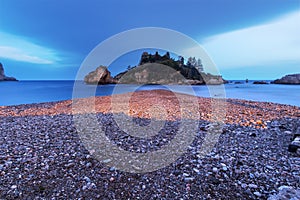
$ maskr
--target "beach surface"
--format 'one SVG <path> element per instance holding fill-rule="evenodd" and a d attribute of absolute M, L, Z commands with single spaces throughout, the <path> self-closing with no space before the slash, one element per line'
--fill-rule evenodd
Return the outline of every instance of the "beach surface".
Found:
<path fill-rule="evenodd" d="M 153 90 L 107 96 L 47 103 L 31 104 L 12 106 L 0 106 L 0 198 L 9 199 L 49 199 L 53 198 L 84 199 L 239 199 L 266 199 L 278 193 L 280 187 L 290 187 L 292 195 L 299 195 L 300 181 L 300 160 L 299 153 L 289 153 L 287 149 L 295 131 L 300 125 L 300 107 L 264 102 L 259 102 L 231 99 L 214 99 L 190 96 L 163 90 Z M 160 169 L 150 172 L 130 173 L 109 165 L 96 159 L 91 152 L 87 150 L 80 138 L 74 120 L 74 116 L 88 116 L 93 114 L 104 128 L 105 134 L 111 141 L 127 151 L 131 152 L 142 153 L 155 151 L 167 145 L 175 136 L 182 119 L 196 120 L 198 124 L 194 138 L 184 153 L 172 163 Z M 135 123 L 145 126 L 153 119 L 166 122 L 161 131 L 149 138 L 138 138 L 130 135 L 119 128 L 114 119 L 114 114 L 121 114 L 132 117 Z M 209 153 L 203 156 L 199 156 L 199 152 L 212 124 L 222 124 L 218 139 Z"/>

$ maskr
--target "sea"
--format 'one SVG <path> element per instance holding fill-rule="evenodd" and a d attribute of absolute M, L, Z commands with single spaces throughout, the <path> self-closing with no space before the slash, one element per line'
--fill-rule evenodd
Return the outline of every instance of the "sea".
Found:
<path fill-rule="evenodd" d="M 27 104 L 58 101 L 63 100 L 68 100 L 74 98 L 78 98 L 94 96 L 103 96 L 124 93 L 139 90 L 167 89 L 175 92 L 191 94 L 196 96 L 217 98 L 218 96 L 222 97 L 248 100 L 264 102 L 271 102 L 292 105 L 300 107 L 300 85 L 261 84 L 253 84 L 253 81 L 246 82 L 239 80 L 235 80 L 222 86 L 216 86 L 196 85 L 192 86 L 180 85 L 170 85 L 166 86 L 162 85 L 144 85 L 140 86 L 134 85 L 98 85 L 100 86 L 87 85 L 81 81 L 29 81 L 7 82 L 0 82 L 0 106 Z"/>

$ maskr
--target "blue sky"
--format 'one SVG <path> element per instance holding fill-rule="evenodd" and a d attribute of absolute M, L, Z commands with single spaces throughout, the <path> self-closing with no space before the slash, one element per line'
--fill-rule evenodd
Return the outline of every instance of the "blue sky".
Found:
<path fill-rule="evenodd" d="M 120 32 L 135 28 L 146 27 L 159 27 L 172 29 L 184 33 L 197 41 L 203 46 L 214 61 L 225 79 L 274 79 L 286 74 L 300 72 L 300 0 L 294 0 L 193 0 L 162 0 L 143 1 L 133 0 L 123 1 L 119 0 L 103 1 L 97 0 L 77 1 L 65 0 L 61 1 L 39 0 L 20 1 L 16 0 L 0 0 L 0 60 L 3 64 L 7 75 L 14 76 L 21 80 L 40 80 L 75 79 L 77 71 L 85 58 L 94 47 L 104 40 Z M 127 65 L 137 65 L 139 56 L 134 53 L 115 62 L 111 70 L 113 74 L 123 71 Z M 190 51 L 192 56 L 192 48 L 185 51 Z"/>

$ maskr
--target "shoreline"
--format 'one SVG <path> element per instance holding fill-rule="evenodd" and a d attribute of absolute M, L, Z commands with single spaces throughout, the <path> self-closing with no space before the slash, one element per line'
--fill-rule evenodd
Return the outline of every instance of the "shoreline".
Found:
<path fill-rule="evenodd" d="M 294 190 L 299 189 L 300 167 L 299 153 L 289 153 L 287 149 L 295 129 L 300 125 L 300 107 L 238 100 L 226 100 L 227 113 L 224 126 L 218 140 L 210 152 L 202 157 L 198 155 L 208 131 L 211 118 L 211 100 L 207 98 L 197 98 L 199 108 L 200 118 L 196 119 L 199 123 L 194 140 L 184 153 L 174 162 L 163 168 L 152 172 L 142 173 L 128 173 L 99 161 L 85 147 L 77 131 L 72 114 L 72 100 L 65 101 L 4 107 L 0 107 L 0 198 L 9 199 L 55 198 L 110 199 L 174 199 L 178 198 L 189 199 L 265 199 L 277 194 L 281 187 L 289 187 Z M 124 109 L 124 100 L 129 97 L 123 94 L 119 95 L 115 102 L 117 106 L 112 111 L 110 102 L 111 96 L 81 99 L 74 103 L 78 106 L 77 115 L 87 116 L 93 109 L 81 107 L 85 105 L 90 105 L 95 99 L 96 109 L 95 116 L 104 127 L 106 136 L 113 142 L 126 151 L 139 153 L 155 151 L 167 145 L 177 133 L 177 128 L 180 121 L 178 102 L 172 93 L 160 90 L 154 91 L 141 91 L 134 94 L 130 101 L 130 109 Z M 121 130 L 114 120 L 112 113 L 127 112 L 141 125 L 147 125 L 149 121 L 148 109 L 159 103 L 168 111 L 165 119 L 166 123 L 161 132 L 149 139 L 137 138 Z M 187 102 L 192 96 L 179 94 L 180 98 Z M 186 104 L 185 108 L 192 113 L 186 117 L 194 116 L 195 111 Z M 161 117 L 154 108 L 152 117 Z M 150 159 L 149 165 L 153 164 Z"/>

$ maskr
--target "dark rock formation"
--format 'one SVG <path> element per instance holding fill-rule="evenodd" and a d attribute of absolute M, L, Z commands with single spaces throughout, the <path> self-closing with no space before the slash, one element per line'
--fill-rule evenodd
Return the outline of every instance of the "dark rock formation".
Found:
<path fill-rule="evenodd" d="M 277 79 L 270 83 L 277 84 L 300 84 L 300 73 L 298 74 L 293 74 L 287 75 L 279 79 Z"/>
<path fill-rule="evenodd" d="M 264 81 L 254 81 L 253 84 L 268 84 L 268 82 Z"/>
<path fill-rule="evenodd" d="M 0 81 L 17 81 L 17 79 L 13 77 L 7 77 L 4 72 L 4 69 L 2 63 L 0 63 Z"/>
<path fill-rule="evenodd" d="M 103 66 L 99 66 L 96 70 L 91 72 L 87 75 L 85 76 L 84 81 L 85 83 L 90 84 L 112 84 L 117 82 L 112 78 L 110 73 L 107 68 L 108 67 Z"/>
<path fill-rule="evenodd" d="M 208 84 L 217 85 L 227 83 L 221 76 L 209 74 L 200 71 L 194 66 L 190 64 L 185 66 L 184 59 L 173 60 L 168 52 L 164 56 L 160 56 L 157 51 L 154 55 L 147 53 L 149 52 L 144 52 L 142 55 L 138 66 L 133 67 L 129 67 L 126 71 L 120 73 L 113 78 L 110 75 L 110 73 L 107 69 L 107 67 L 101 66 L 94 71 L 90 73 L 85 77 L 84 81 L 88 84 L 108 84 L 113 83 L 136 84 L 184 84 L 201 85 Z"/>

